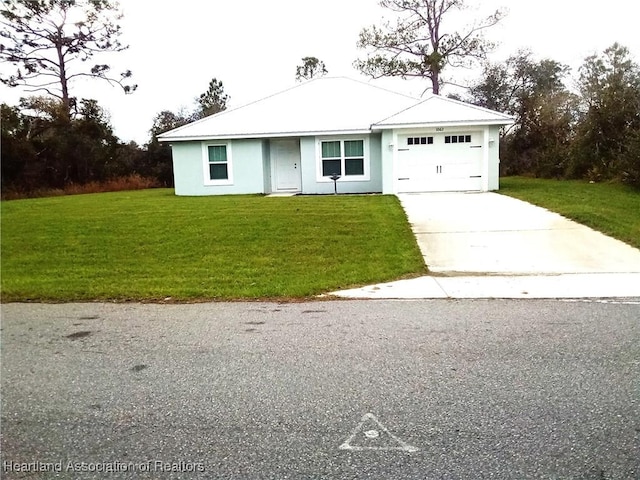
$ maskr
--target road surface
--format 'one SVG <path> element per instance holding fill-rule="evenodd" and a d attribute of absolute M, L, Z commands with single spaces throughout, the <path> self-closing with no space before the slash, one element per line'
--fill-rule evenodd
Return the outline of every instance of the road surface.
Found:
<path fill-rule="evenodd" d="M 640 299 L 612 301 L 496 300 L 344 301 L 298 303 L 219 303 L 180 305 L 134 304 L 2 304 L 2 478 L 225 479 L 634 479 L 640 477 Z"/>

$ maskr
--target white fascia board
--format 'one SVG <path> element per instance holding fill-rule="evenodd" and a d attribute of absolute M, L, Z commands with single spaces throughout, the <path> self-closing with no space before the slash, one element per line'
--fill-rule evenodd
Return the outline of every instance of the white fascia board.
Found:
<path fill-rule="evenodd" d="M 508 125 L 515 122 L 512 120 L 500 120 L 496 119 L 494 120 L 488 120 L 480 121 L 476 120 L 472 121 L 462 121 L 440 122 L 405 124 L 388 124 L 372 125 L 372 131 L 376 131 L 396 129 L 409 129 L 439 127 L 457 127 L 493 125 Z"/>
<path fill-rule="evenodd" d="M 298 137 L 321 136 L 356 135 L 367 135 L 373 132 L 369 129 L 360 129 L 358 130 L 335 130 L 321 131 L 299 132 L 273 132 L 267 133 L 245 134 L 211 135 L 206 136 L 202 135 L 196 136 L 173 136 L 169 138 L 162 138 L 158 136 L 159 142 L 197 141 L 220 140 L 254 139 L 259 138 L 275 138 Z"/>

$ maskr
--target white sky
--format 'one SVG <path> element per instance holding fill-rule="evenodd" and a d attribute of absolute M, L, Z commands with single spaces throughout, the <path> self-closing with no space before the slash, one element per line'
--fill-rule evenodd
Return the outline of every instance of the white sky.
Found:
<path fill-rule="evenodd" d="M 206 89 L 213 76 L 224 82 L 225 90 L 231 97 L 229 107 L 238 106 L 290 87 L 295 83 L 295 69 L 303 56 L 314 56 L 324 61 L 331 75 L 343 75 L 367 80 L 352 67 L 353 60 L 365 54 L 355 47 L 360 30 L 385 18 L 393 18 L 393 12 L 382 9 L 375 0 L 160 0 L 152 2 L 137 0 L 119 0 L 125 16 L 122 22 L 123 41 L 131 46 L 129 50 L 113 55 L 111 62 L 115 73 L 130 68 L 139 87 L 133 95 L 126 95 L 120 90 L 97 81 L 75 85 L 75 96 L 94 98 L 109 111 L 116 134 L 124 141 L 134 140 L 141 144 L 147 142 L 153 117 L 162 110 L 178 111 L 182 106 L 192 110 L 195 98 Z M 500 24 L 487 30 L 488 37 L 501 43 L 491 59 L 498 62 L 521 48 L 530 48 L 537 58 L 550 58 L 577 68 L 586 56 L 601 51 L 616 41 L 628 47 L 636 60 L 640 54 L 640 35 L 633 0 L 610 0 L 603 2 L 575 0 L 467 0 L 472 8 L 466 14 L 469 22 L 476 16 L 489 14 L 499 7 L 505 7 L 510 12 Z M 429 84 L 395 79 L 375 82 L 392 89 L 419 96 Z M 13 104 L 26 92 L 1 85 L 0 100 Z M 444 74 L 461 82 L 474 76 L 473 71 L 449 71 Z"/>

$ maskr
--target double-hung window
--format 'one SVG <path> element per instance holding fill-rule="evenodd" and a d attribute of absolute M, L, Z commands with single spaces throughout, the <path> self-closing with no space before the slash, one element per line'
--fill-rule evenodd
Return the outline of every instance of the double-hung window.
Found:
<path fill-rule="evenodd" d="M 365 155 L 365 139 L 352 139 L 348 140 L 331 140 L 321 141 L 320 163 L 321 177 L 326 178 L 336 174 L 345 180 L 367 180 L 368 167 Z"/>
<path fill-rule="evenodd" d="M 342 175 L 342 142 L 338 141 L 326 141 L 322 143 L 322 177 L 329 177 L 333 175 Z"/>
<path fill-rule="evenodd" d="M 232 184 L 231 152 L 229 144 L 224 143 L 216 144 L 203 144 L 204 168 L 204 176 L 205 184 L 211 185 Z"/>

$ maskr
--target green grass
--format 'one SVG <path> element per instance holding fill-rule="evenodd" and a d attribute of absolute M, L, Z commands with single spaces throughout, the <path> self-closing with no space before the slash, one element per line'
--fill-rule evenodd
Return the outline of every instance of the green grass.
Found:
<path fill-rule="evenodd" d="M 2 301 L 159 300 L 169 297 L 177 301 L 215 299 L 238 299 L 307 297 L 329 291 L 425 273 L 426 268 L 399 201 L 394 196 L 326 196 L 271 198 L 260 196 L 176 197 L 170 189 L 149 190 L 22 200 L 2 202 Z"/>
<path fill-rule="evenodd" d="M 640 249 L 640 192 L 624 185 L 611 183 L 590 183 L 583 181 L 551 180 L 518 177 L 501 178 L 499 192 L 546 208 L 629 244 Z"/>

